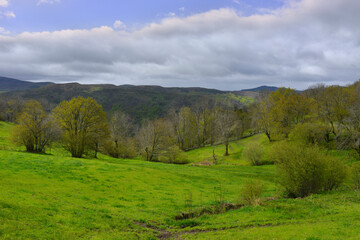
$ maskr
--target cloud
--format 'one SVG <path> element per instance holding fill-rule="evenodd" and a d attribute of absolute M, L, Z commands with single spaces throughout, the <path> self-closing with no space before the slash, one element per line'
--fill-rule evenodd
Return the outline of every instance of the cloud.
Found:
<path fill-rule="evenodd" d="M 47 4 L 51 4 L 58 3 L 62 0 L 39 0 L 37 4 L 38 5 Z"/>
<path fill-rule="evenodd" d="M 116 20 L 113 25 L 114 28 L 117 29 L 126 29 L 126 25 L 121 21 L 120 20 Z"/>
<path fill-rule="evenodd" d="M 355 23 L 360 22 L 360 1 L 346 0 L 304 0 L 290 2 L 283 7 L 274 11 L 248 16 L 241 16 L 233 9 L 219 9 L 187 17 L 168 17 L 157 23 L 152 23 L 133 31 L 116 31 L 111 27 L 106 26 L 87 30 L 65 30 L 53 32 L 27 32 L 13 36 L 0 36 L 0 74 L 28 80 L 67 82 L 129 84 L 153 84 L 167 86 L 198 86 L 228 90 L 235 90 L 262 85 L 292 86 L 301 89 L 319 82 L 330 84 L 345 84 L 358 80 L 360 72 L 360 30 Z"/>
<path fill-rule="evenodd" d="M 185 11 L 185 7 L 181 7 L 180 9 L 179 7 L 179 11 Z"/>
<path fill-rule="evenodd" d="M 6 28 L 0 27 L 0 35 L 7 35 L 11 33 L 5 29 Z"/>
<path fill-rule="evenodd" d="M 166 15 L 169 17 L 175 17 L 176 15 L 176 13 L 172 12 L 170 12 Z"/>
<path fill-rule="evenodd" d="M 3 13 L 4 16 L 10 18 L 16 18 L 16 14 L 15 16 L 14 12 L 10 11 Z"/>
<path fill-rule="evenodd" d="M 0 0 L 0 7 L 7 7 L 9 4 L 8 0 Z"/>

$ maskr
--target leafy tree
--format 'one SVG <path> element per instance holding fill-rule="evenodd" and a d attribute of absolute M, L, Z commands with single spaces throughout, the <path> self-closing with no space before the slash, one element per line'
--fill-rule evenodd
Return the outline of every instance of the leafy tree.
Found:
<path fill-rule="evenodd" d="M 46 147 L 51 145 L 53 141 L 57 139 L 58 135 L 58 132 L 53 120 L 48 117 L 40 103 L 34 100 L 31 100 L 26 102 L 24 107 L 17 119 L 17 124 L 14 128 L 12 134 L 12 139 L 14 143 L 25 146 L 28 152 L 34 152 L 41 153 L 45 152 Z"/>
<path fill-rule="evenodd" d="M 107 125 L 105 113 L 97 102 L 91 98 L 76 97 L 69 101 L 64 101 L 57 106 L 53 111 L 53 115 L 63 133 L 62 138 L 64 144 L 64 148 L 71 153 L 73 157 L 81 158 L 87 150 L 95 150 L 95 157 L 100 145 L 108 136 L 108 125 Z"/>
<path fill-rule="evenodd" d="M 306 97 L 306 95 L 296 93 L 295 90 L 287 88 L 281 88 L 267 95 L 263 95 L 260 100 L 257 108 L 253 116 L 260 129 L 264 131 L 270 142 L 277 138 L 287 138 L 292 128 L 299 123 L 305 122 L 306 118 L 311 112 L 311 107 L 313 104 L 314 100 Z"/>
<path fill-rule="evenodd" d="M 261 93 L 260 97 L 259 95 L 258 103 L 256 107 L 252 113 L 252 120 L 254 124 L 258 129 L 259 130 L 264 132 L 270 142 L 273 141 L 273 136 L 274 128 L 273 124 L 274 120 L 273 119 L 272 110 L 275 105 L 275 102 L 269 93 Z"/>
<path fill-rule="evenodd" d="M 6 121 L 11 122 L 15 122 L 18 116 L 22 110 L 24 103 L 23 99 L 19 98 L 15 98 L 8 100 L 6 108 L 5 117 Z"/>
<path fill-rule="evenodd" d="M 331 86 L 324 89 L 324 91 L 320 92 L 318 96 L 318 113 L 319 117 L 325 121 L 325 122 L 330 124 L 332 129 L 333 134 L 337 137 L 340 135 L 339 131 L 339 127 L 343 122 L 345 118 L 349 116 L 349 107 L 352 103 L 353 99 L 353 93 L 350 88 L 346 88 L 337 86 Z"/>

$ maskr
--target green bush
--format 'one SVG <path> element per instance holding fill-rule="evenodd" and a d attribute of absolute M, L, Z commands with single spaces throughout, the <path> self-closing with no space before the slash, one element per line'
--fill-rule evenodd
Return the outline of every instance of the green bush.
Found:
<path fill-rule="evenodd" d="M 353 164 L 351 168 L 351 178 L 354 189 L 359 190 L 360 188 L 360 162 L 357 162 Z"/>
<path fill-rule="evenodd" d="M 330 140 L 330 135 L 331 131 L 330 127 L 324 124 L 320 123 L 302 123 L 304 124 L 300 124 L 296 125 L 289 135 L 289 139 L 295 141 L 305 144 L 309 145 L 310 144 L 315 144 L 322 145 L 328 143 Z"/>
<path fill-rule="evenodd" d="M 136 157 L 137 155 L 137 150 L 136 145 L 134 139 L 130 138 L 127 138 L 129 139 L 119 141 L 117 145 L 112 141 L 108 140 L 103 145 L 103 152 L 104 152 L 108 155 L 115 158 L 132 159 Z"/>
<path fill-rule="evenodd" d="M 185 164 L 189 163 L 189 161 L 186 154 L 181 150 L 180 150 L 178 146 L 174 145 L 172 146 L 170 146 L 166 149 L 162 151 L 159 155 L 157 159 L 160 162 L 174 164 Z"/>
<path fill-rule="evenodd" d="M 342 184 L 346 176 L 346 167 L 341 161 L 325 154 L 316 146 L 307 147 L 297 144 L 292 144 L 285 142 L 274 145 L 270 152 L 270 156 L 276 163 L 279 182 L 284 189 L 285 192 L 288 197 L 304 197 L 312 194 L 331 190 L 336 188 Z"/>
<path fill-rule="evenodd" d="M 262 163 L 264 152 L 263 148 L 259 143 L 253 142 L 255 143 L 249 143 L 246 147 L 243 152 L 243 156 L 245 157 L 247 161 L 249 161 L 251 165 L 255 166 L 262 165 L 263 161 Z"/>
<path fill-rule="evenodd" d="M 261 197 L 265 189 L 263 184 L 259 181 L 250 181 L 246 183 L 245 183 L 241 190 L 241 202 L 246 205 L 250 205 L 254 206 L 255 205 L 259 205 L 261 202 Z"/>

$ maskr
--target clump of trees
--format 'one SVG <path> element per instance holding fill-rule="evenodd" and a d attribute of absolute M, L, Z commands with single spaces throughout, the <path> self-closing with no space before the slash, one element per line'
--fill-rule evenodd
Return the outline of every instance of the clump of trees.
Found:
<path fill-rule="evenodd" d="M 208 102 L 199 103 L 192 108 L 186 107 L 177 110 L 172 108 L 167 115 L 159 119 L 143 121 L 140 126 L 136 125 L 129 115 L 119 111 L 111 113 L 108 118 L 100 105 L 92 98 L 77 97 L 67 101 L 63 101 L 51 111 L 51 107 L 45 100 L 42 104 L 36 101 L 30 101 L 23 105 L 15 104 L 21 101 L 5 101 L 0 103 L 7 106 L 7 117 L 12 116 L 12 109 L 16 109 L 18 126 L 14 128 L 13 141 L 20 145 L 26 146 L 28 152 L 45 152 L 45 147 L 50 146 L 55 140 L 59 140 L 67 151 L 74 157 L 82 157 L 91 153 L 96 157 L 99 151 L 116 158 L 134 158 L 140 155 L 147 161 L 159 161 L 169 163 L 183 164 L 189 162 L 184 152 L 207 145 L 224 144 L 224 155 L 229 155 L 229 146 L 231 141 L 242 137 L 244 131 L 247 127 L 248 120 L 243 109 L 232 109 L 231 107 Z M 45 111 L 43 105 L 47 106 Z"/>
<path fill-rule="evenodd" d="M 44 110 L 41 104 L 35 100 L 31 100 L 26 102 L 22 112 L 18 116 L 16 121 L 17 125 L 13 128 L 11 140 L 17 145 L 21 145 L 25 146 L 28 152 L 44 153 L 47 147 L 51 147 L 52 143 L 59 138 L 59 132 L 54 121 Z"/>
<path fill-rule="evenodd" d="M 64 101 L 57 106 L 53 111 L 53 116 L 58 125 L 61 130 L 61 137 L 64 148 L 72 154 L 72 157 L 80 158 L 89 150 L 94 150 L 94 157 L 97 157 L 97 154 L 100 148 L 100 144 L 107 139 L 109 132 L 105 113 L 100 105 L 96 103 L 96 101 L 91 98 L 76 97 L 69 101 Z"/>

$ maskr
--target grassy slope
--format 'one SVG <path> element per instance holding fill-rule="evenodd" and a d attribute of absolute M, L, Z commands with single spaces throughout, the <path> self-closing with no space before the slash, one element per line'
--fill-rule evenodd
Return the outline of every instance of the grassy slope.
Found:
<path fill-rule="evenodd" d="M 118 160 L 103 156 L 97 160 L 75 159 L 64 156 L 57 148 L 54 155 L 38 155 L 6 150 L 0 150 L 0 239 L 153 239 L 161 233 L 169 232 L 173 238 L 220 239 L 304 239 L 330 239 L 357 238 L 360 233 L 360 209 L 359 205 L 360 195 L 356 192 L 336 192 L 324 195 L 318 195 L 304 199 L 290 199 L 269 201 L 258 207 L 248 207 L 212 216 L 205 215 L 197 219 L 177 221 L 173 217 L 182 211 L 186 211 L 185 202 L 191 192 L 194 208 L 212 205 L 222 191 L 226 200 L 233 202 L 239 198 L 238 193 L 243 182 L 251 178 L 261 179 L 267 187 L 265 197 L 276 196 L 276 188 L 274 181 L 274 166 L 249 167 L 239 153 L 249 141 L 264 141 L 264 136 L 257 136 L 232 144 L 230 159 L 223 159 L 222 164 L 210 167 L 185 165 L 181 166 L 147 162 L 136 160 Z M 11 125 L 0 122 L 0 145 L 9 146 L 7 138 Z M 200 159 L 211 156 L 212 148 L 206 148 L 187 153 L 193 158 Z M 222 149 L 219 145 L 219 158 Z M 240 156 L 238 161 L 235 156 Z"/>

